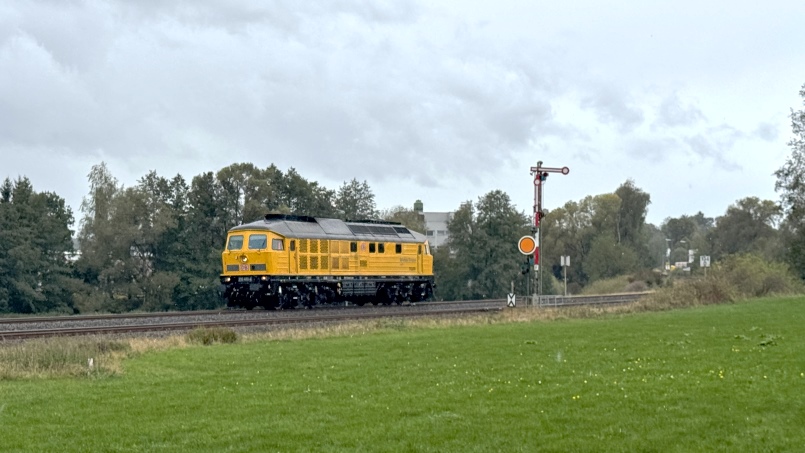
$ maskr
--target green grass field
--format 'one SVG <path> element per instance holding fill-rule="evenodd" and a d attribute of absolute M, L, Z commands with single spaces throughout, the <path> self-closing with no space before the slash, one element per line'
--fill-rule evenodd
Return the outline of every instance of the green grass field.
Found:
<path fill-rule="evenodd" d="M 345 337 L 203 346 L 148 353 L 127 361 L 121 376 L 0 381 L 0 451 L 462 451 L 801 451 L 805 444 L 805 298 L 785 298 L 666 312 L 603 316 L 599 318 L 438 328 L 396 329 Z"/>

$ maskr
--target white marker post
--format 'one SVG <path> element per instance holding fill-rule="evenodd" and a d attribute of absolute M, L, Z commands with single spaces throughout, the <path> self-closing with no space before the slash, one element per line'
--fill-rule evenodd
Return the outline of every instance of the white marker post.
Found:
<path fill-rule="evenodd" d="M 707 268 L 710 267 L 710 256 L 708 255 L 701 255 L 700 258 L 700 265 L 704 270 L 704 276 L 706 279 L 707 272 Z"/>
<path fill-rule="evenodd" d="M 567 269 L 570 265 L 570 256 L 564 256 L 564 255 L 560 257 L 560 263 L 563 268 L 564 276 L 564 295 L 566 298 L 567 294 Z"/>

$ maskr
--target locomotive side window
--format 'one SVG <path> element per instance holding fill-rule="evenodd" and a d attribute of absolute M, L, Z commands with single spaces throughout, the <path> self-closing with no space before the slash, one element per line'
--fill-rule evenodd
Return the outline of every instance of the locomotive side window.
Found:
<path fill-rule="evenodd" d="M 261 250 L 267 248 L 267 238 L 265 234 L 252 234 L 249 238 L 248 248 L 251 250 Z"/>
<path fill-rule="evenodd" d="M 351 242 L 350 245 L 350 252 L 357 252 L 357 242 Z"/>
<path fill-rule="evenodd" d="M 230 236 L 229 241 L 227 247 L 228 250 L 241 250 L 243 246 L 243 243 L 244 239 L 242 235 L 232 235 L 234 236 Z"/>
<path fill-rule="evenodd" d="M 375 253 L 376 251 L 376 244 L 374 243 L 370 243 L 369 246 L 369 252 L 371 253 Z"/>
<path fill-rule="evenodd" d="M 422 253 L 422 245 L 419 245 L 418 247 L 418 251 L 417 253 L 421 255 Z"/>
<path fill-rule="evenodd" d="M 378 253 L 385 253 L 385 244 L 383 243 L 379 243 L 378 246 Z"/>
<path fill-rule="evenodd" d="M 272 250 L 279 251 L 285 250 L 284 249 L 284 244 L 282 239 L 281 239 L 276 238 L 272 239 Z"/>
<path fill-rule="evenodd" d="M 296 242 L 295 240 L 291 240 L 290 243 L 290 251 L 295 251 L 296 249 Z"/>
<path fill-rule="evenodd" d="M 395 244 L 395 251 L 397 254 L 401 254 L 402 252 L 402 244 Z"/>

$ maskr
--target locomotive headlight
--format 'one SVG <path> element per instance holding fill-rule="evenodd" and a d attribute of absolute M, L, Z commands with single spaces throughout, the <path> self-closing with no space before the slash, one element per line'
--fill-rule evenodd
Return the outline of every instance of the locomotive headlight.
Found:
<path fill-rule="evenodd" d="M 248 261 L 248 257 L 246 255 L 242 255 L 241 254 L 240 259 L 243 263 L 246 263 Z"/>
<path fill-rule="evenodd" d="M 231 278 L 229 277 L 225 277 L 224 280 L 224 282 L 228 282 L 227 283 L 231 281 Z"/>
<path fill-rule="evenodd" d="M 262 276 L 261 279 L 262 281 L 266 281 L 267 280 L 267 276 Z"/>

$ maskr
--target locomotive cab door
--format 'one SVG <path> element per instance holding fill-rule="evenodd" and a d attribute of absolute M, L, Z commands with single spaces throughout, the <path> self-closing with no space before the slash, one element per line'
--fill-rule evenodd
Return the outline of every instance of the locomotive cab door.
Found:
<path fill-rule="evenodd" d="M 298 258 L 297 241 L 294 239 L 290 239 L 288 247 L 289 270 L 291 274 L 298 274 Z"/>
<path fill-rule="evenodd" d="M 419 243 L 417 251 L 417 273 L 422 275 L 423 271 L 423 245 Z"/>

